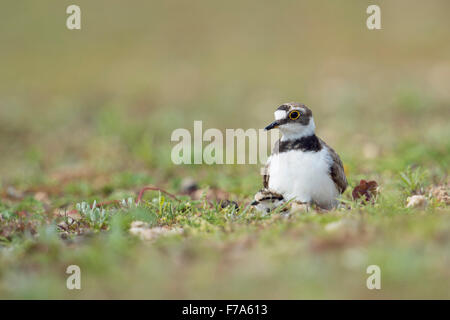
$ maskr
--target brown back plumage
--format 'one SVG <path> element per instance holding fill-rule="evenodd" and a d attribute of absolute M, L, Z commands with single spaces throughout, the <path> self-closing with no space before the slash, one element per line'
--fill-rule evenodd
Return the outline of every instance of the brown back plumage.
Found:
<path fill-rule="evenodd" d="M 333 162 L 330 168 L 330 175 L 337 188 L 341 194 L 344 192 L 348 185 L 347 179 L 346 178 L 344 169 L 343 164 L 339 156 L 334 150 L 334 149 L 327 145 L 323 140 L 319 138 L 320 141 L 322 145 L 328 149 L 332 158 Z"/>

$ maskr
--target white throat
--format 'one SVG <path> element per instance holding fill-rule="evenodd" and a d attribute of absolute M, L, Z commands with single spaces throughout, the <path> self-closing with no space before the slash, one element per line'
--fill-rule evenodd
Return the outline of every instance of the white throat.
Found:
<path fill-rule="evenodd" d="M 288 123 L 279 127 L 280 130 L 283 136 L 282 135 L 281 141 L 292 140 L 300 139 L 300 138 L 313 135 L 315 132 L 315 125 L 313 117 L 311 117 L 308 125 L 304 126 L 298 123 Z"/>

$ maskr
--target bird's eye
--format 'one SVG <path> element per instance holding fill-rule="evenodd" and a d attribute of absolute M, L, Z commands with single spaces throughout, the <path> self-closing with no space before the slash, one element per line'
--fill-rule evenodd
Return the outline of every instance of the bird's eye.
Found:
<path fill-rule="evenodd" d="M 295 120 L 299 118 L 300 117 L 300 113 L 299 112 L 294 110 L 295 111 L 293 111 L 289 113 L 289 117 L 291 120 Z"/>

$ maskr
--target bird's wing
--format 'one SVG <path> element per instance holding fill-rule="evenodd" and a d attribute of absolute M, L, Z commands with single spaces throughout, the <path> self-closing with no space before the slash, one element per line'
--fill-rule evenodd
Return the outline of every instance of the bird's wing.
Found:
<path fill-rule="evenodd" d="M 263 184 L 264 188 L 269 188 L 269 177 L 270 179 L 269 170 L 271 157 L 269 157 L 265 166 L 262 173 L 263 177 Z M 279 146 L 280 140 L 278 140 L 274 146 L 273 151 L 272 149 L 272 154 L 278 153 L 279 151 Z"/>
<path fill-rule="evenodd" d="M 329 146 L 321 139 L 319 138 L 321 144 L 329 150 L 332 159 L 332 163 L 330 169 L 330 175 L 332 179 L 340 193 L 344 192 L 348 185 L 343 166 L 343 164 L 338 154 Z"/>
<path fill-rule="evenodd" d="M 263 186 L 264 188 L 268 188 L 270 175 L 269 174 L 270 158 L 269 158 L 264 168 L 263 169 L 263 174 L 262 172 L 263 178 Z"/>

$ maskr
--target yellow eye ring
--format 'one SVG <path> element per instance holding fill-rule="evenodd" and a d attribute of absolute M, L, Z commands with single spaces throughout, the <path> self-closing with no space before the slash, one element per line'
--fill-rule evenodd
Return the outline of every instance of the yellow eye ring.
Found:
<path fill-rule="evenodd" d="M 292 111 L 289 114 L 289 119 L 294 120 L 298 119 L 300 116 L 300 112 L 296 110 Z"/>

